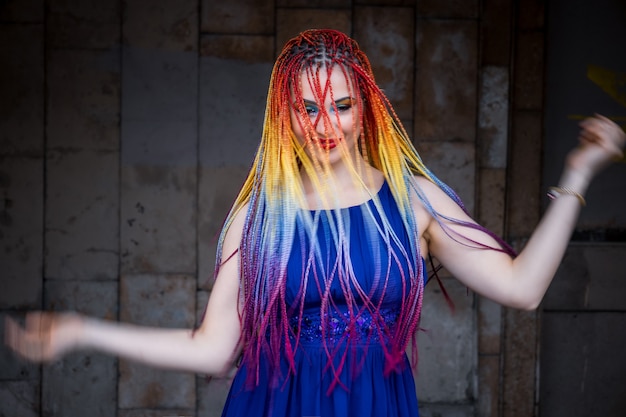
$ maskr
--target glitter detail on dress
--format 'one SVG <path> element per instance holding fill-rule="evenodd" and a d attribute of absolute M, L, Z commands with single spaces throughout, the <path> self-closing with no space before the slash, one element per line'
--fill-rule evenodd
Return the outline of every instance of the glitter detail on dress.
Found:
<path fill-rule="evenodd" d="M 310 343 L 321 342 L 325 339 L 327 343 L 335 344 L 350 341 L 354 341 L 365 344 L 381 342 L 385 343 L 389 341 L 389 333 L 392 332 L 400 312 L 397 308 L 392 309 L 381 309 L 375 318 L 366 311 L 361 311 L 351 327 L 353 316 L 348 312 L 337 311 L 333 314 L 327 314 L 322 318 L 317 309 L 317 314 L 304 314 L 301 320 L 299 316 L 292 316 L 289 320 L 293 334 L 300 332 L 300 341 Z"/>

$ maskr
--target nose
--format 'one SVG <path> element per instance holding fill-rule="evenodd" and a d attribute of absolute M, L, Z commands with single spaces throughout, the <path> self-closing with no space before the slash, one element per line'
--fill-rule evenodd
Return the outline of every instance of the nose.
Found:
<path fill-rule="evenodd" d="M 313 127 L 316 134 L 320 137 L 330 137 L 334 133 L 335 123 L 331 115 L 323 115 L 321 112 L 313 122 Z"/>

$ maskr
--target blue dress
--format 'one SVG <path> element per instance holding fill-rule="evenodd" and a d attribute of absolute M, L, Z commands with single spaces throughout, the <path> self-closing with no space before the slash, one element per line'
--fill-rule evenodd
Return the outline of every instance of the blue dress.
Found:
<path fill-rule="evenodd" d="M 295 355 L 295 372 L 289 374 L 287 361 L 281 358 L 281 375 L 286 375 L 276 384 L 269 384 L 272 373 L 267 361 L 262 361 L 259 367 L 260 384 L 252 389 L 245 383 L 248 369 L 244 363 L 235 376 L 222 416 L 227 417 L 413 417 L 419 416 L 415 385 L 411 367 L 406 354 L 392 372 L 385 372 L 384 335 L 371 331 L 373 317 L 366 311 L 362 312 L 355 329 L 358 341 L 347 346 L 345 326 L 349 313 L 346 305 L 344 292 L 334 279 L 330 285 L 332 304 L 325 317 L 331 326 L 321 335 L 320 290 L 318 283 L 310 278 L 304 297 L 304 309 L 301 317 L 295 313 L 288 319 L 294 331 L 299 326 L 301 332 L 298 348 Z M 371 200 L 361 205 L 342 209 L 340 214 L 349 222 L 350 259 L 361 261 L 351 263 L 361 288 L 376 294 L 375 276 L 381 265 L 392 270 L 379 310 L 381 319 L 389 326 L 393 326 L 397 318 L 403 290 L 399 274 L 408 274 L 408 267 L 387 261 L 387 247 L 373 242 L 379 230 L 376 225 L 380 219 Z M 410 248 L 409 240 L 397 206 L 386 181 L 378 193 L 379 201 L 397 236 L 396 247 Z M 296 236 L 288 267 L 286 302 L 293 301 L 300 287 L 302 272 L 302 251 L 309 247 L 303 236 Z M 321 251 L 336 259 L 337 255 L 333 244 L 328 244 L 328 219 L 322 218 L 317 236 Z M 334 212 L 320 212 L 322 216 L 337 216 Z M 330 357 L 327 349 L 334 350 Z"/>

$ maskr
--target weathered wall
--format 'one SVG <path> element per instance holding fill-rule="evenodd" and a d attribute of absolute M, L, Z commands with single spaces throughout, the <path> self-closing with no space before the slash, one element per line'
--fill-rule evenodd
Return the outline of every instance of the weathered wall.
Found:
<path fill-rule="evenodd" d="M 470 211 L 484 224 L 519 247 L 529 235 L 540 214 L 540 151 L 542 142 L 544 13 L 542 1 L 484 0 L 308 0 L 170 0 L 157 2 L 146 0 L 8 0 L 0 3 L 0 232 L 0 310 L 18 317 L 27 309 L 73 309 L 96 316 L 158 326 L 194 326 L 210 293 L 216 233 L 242 182 L 258 142 L 271 66 L 284 41 L 307 27 L 332 27 L 353 35 L 369 55 L 379 82 L 385 89 L 428 166 L 460 193 Z M 443 280 L 457 307 L 452 315 L 435 283 L 427 287 L 420 343 L 418 394 L 422 416 L 532 416 L 536 410 L 537 314 L 509 311 L 469 293 L 443 272 Z M 74 354 L 45 368 L 16 361 L 4 348 L 0 350 L 0 416 L 82 415 L 132 417 L 173 415 L 218 416 L 229 382 L 181 373 L 159 371 L 90 352 Z"/>
<path fill-rule="evenodd" d="M 626 250 L 626 157 L 600 174 L 586 195 L 587 205 L 582 212 L 573 239 L 555 279 L 544 301 L 541 317 L 539 411 L 542 416 L 559 417 L 578 417 L 589 416 L 620 417 L 626 414 L 626 357 L 622 354 L 626 340 L 626 271 L 624 261 Z M 598 112 L 626 126 L 626 55 L 614 52 L 613 47 L 626 37 L 626 2 L 618 0 L 600 0 L 593 2 L 593 7 L 582 1 L 551 0 L 546 9 L 547 49 L 545 137 L 543 172 L 544 186 L 552 183 L 561 166 L 560 161 L 568 146 L 567 138 L 575 135 L 581 118 Z M 594 29 L 580 31 L 581 26 Z"/>

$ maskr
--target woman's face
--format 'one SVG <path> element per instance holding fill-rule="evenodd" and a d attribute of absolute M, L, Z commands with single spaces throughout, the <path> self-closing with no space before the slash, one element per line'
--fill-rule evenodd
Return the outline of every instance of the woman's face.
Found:
<path fill-rule="evenodd" d="M 334 66 L 329 74 L 325 67 L 320 68 L 317 74 L 311 74 L 304 71 L 300 78 L 303 103 L 291 103 L 291 125 L 298 141 L 303 147 L 309 157 L 320 160 L 325 160 L 332 164 L 341 160 L 342 156 L 354 149 L 360 133 L 359 97 L 350 78 L 346 79 L 346 74 L 339 66 Z"/>

